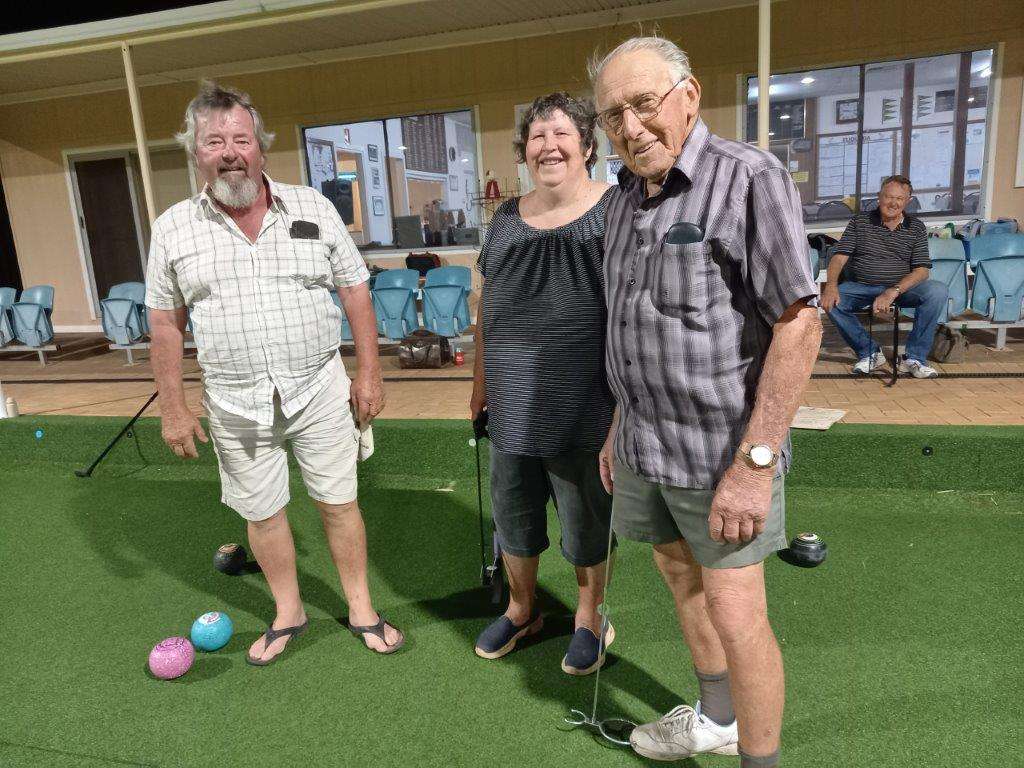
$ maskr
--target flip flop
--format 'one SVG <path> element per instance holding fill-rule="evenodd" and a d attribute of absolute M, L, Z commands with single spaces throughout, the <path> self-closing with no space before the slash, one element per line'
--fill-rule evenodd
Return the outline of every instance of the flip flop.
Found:
<path fill-rule="evenodd" d="M 279 629 L 274 629 L 271 625 L 267 630 L 264 636 L 264 651 L 279 638 L 286 636 L 292 638 L 296 637 L 304 633 L 307 629 L 309 624 L 308 619 L 300 625 Z M 290 638 L 284 648 L 277 654 L 269 659 L 265 660 L 253 657 L 251 654 L 247 654 L 247 663 L 254 666 L 268 666 L 279 658 L 285 651 L 290 644 Z"/>
<path fill-rule="evenodd" d="M 378 613 L 379 620 L 376 625 L 356 626 L 348 622 L 347 627 L 352 634 L 360 638 L 363 645 L 369 650 L 375 653 L 386 655 L 396 652 L 404 645 L 405 637 L 398 628 L 388 622 Z M 368 645 L 365 641 L 364 637 L 367 633 L 376 636 L 384 643 L 386 650 L 377 650 Z M 385 634 L 385 627 L 389 626 L 393 629 L 401 634 L 401 638 L 392 645 L 388 645 Z"/>

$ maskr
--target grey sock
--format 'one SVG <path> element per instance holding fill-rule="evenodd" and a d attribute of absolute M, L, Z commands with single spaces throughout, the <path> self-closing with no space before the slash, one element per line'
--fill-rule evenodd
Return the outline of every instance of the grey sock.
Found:
<path fill-rule="evenodd" d="M 699 682 L 700 690 L 701 714 L 719 725 L 730 725 L 735 719 L 729 685 L 729 676 L 727 670 L 716 674 L 706 674 L 695 669 L 695 673 Z"/>
<path fill-rule="evenodd" d="M 751 756 L 746 754 L 740 749 L 741 764 L 739 768 L 776 768 L 779 764 L 779 749 L 769 755 L 763 756 Z"/>

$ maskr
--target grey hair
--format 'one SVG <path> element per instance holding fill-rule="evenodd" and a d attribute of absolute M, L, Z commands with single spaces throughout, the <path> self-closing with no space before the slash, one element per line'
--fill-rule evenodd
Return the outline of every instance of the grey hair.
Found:
<path fill-rule="evenodd" d="M 230 110 L 238 106 L 248 111 L 253 120 L 256 138 L 261 150 L 265 154 L 275 138 L 275 134 L 266 130 L 261 115 L 252 104 L 248 95 L 234 88 L 222 86 L 211 80 L 201 80 L 198 93 L 187 106 L 182 130 L 174 135 L 176 140 L 190 156 L 195 156 L 197 119 L 208 114 L 214 110 Z"/>
<path fill-rule="evenodd" d="M 649 51 L 657 54 L 669 65 L 672 79 L 676 81 L 683 80 L 692 76 L 689 56 L 672 41 L 658 36 L 638 36 L 626 40 L 601 58 L 596 52 L 588 63 L 587 70 L 591 85 L 596 87 L 604 68 L 614 59 L 624 54 L 642 51 Z"/>

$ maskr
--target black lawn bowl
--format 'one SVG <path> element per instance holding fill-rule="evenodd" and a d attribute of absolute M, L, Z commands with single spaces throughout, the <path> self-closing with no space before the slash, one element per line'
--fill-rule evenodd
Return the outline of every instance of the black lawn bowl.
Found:
<path fill-rule="evenodd" d="M 217 570 L 228 575 L 237 575 L 244 569 L 247 561 L 247 554 L 245 549 L 239 545 L 234 543 L 231 543 L 220 546 L 214 556 L 214 565 Z"/>
<path fill-rule="evenodd" d="M 790 547 L 778 552 L 779 557 L 785 562 L 792 565 L 805 568 L 813 568 L 824 562 L 827 557 L 828 551 L 827 545 L 815 533 L 802 533 L 790 541 Z"/>

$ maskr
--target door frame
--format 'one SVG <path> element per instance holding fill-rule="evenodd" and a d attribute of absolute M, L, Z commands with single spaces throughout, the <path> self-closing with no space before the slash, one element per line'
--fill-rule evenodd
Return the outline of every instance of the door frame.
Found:
<path fill-rule="evenodd" d="M 142 237 L 140 198 L 135 186 L 129 155 L 138 153 L 135 144 L 125 143 L 98 147 L 66 148 L 61 152 L 83 282 L 83 289 L 92 320 L 96 321 L 100 319 L 99 300 L 87 236 L 84 230 L 84 221 L 74 162 L 83 161 L 123 158 L 135 220 L 142 270 L 145 275 L 148 257 Z M 172 139 L 147 142 L 150 151 L 161 151 L 181 146 Z M 198 194 L 197 185 L 192 168 L 193 164 L 186 154 L 186 165 L 190 188 L 194 194 Z M 101 330 L 98 326 L 93 330 Z"/>

